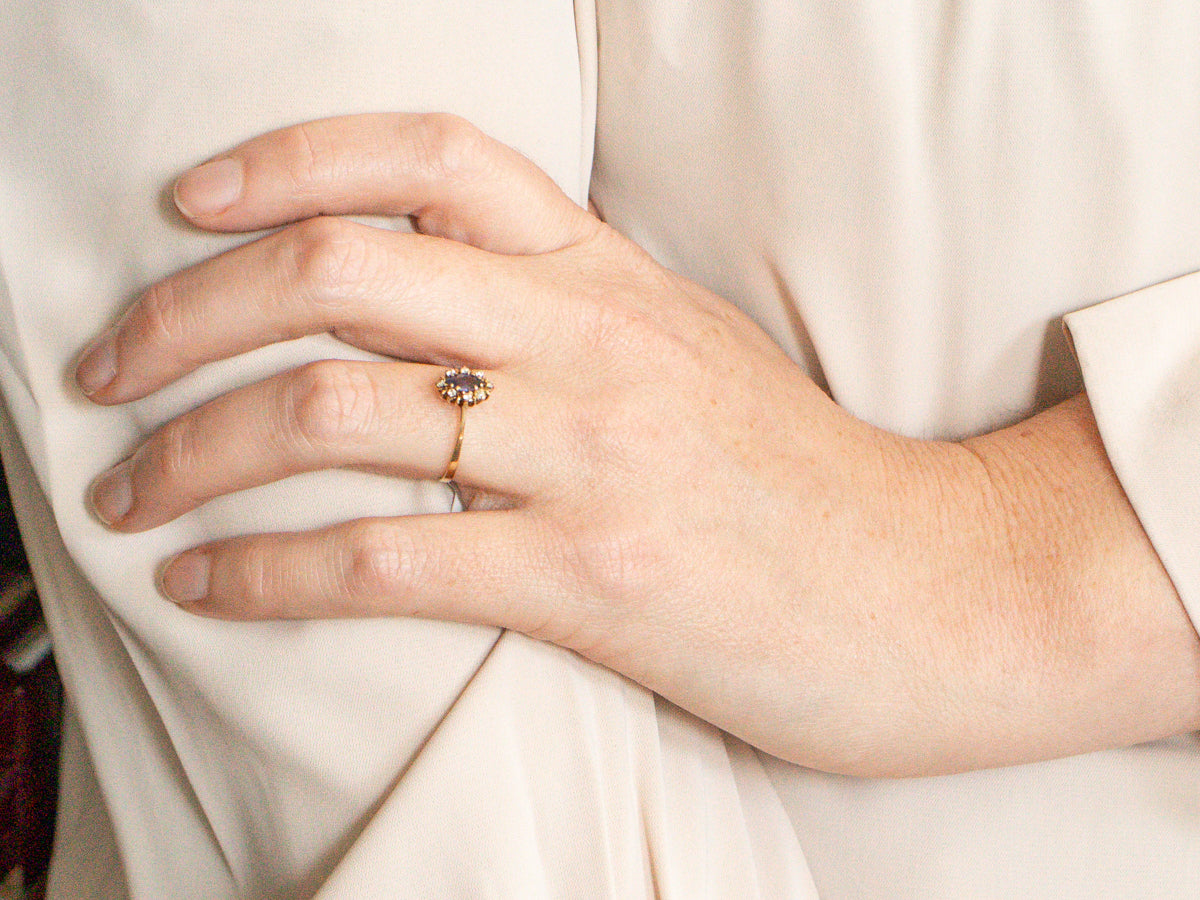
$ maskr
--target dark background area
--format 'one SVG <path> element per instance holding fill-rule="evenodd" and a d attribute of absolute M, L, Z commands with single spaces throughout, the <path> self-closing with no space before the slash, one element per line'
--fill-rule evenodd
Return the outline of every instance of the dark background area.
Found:
<path fill-rule="evenodd" d="M 50 642 L 26 560 L 6 486 L 0 480 L 0 886 L 0 898 L 15 897 L 37 900 L 44 895 L 46 873 L 53 835 L 62 693 L 50 648 Z"/>

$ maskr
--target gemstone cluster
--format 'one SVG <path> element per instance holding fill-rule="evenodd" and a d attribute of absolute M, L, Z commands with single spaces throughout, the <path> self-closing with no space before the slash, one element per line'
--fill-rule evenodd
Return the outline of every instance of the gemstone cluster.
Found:
<path fill-rule="evenodd" d="M 448 369 L 436 385 L 440 395 L 443 399 L 461 406 L 473 406 L 488 398 L 495 386 L 481 373 L 464 366 L 457 369 Z"/>

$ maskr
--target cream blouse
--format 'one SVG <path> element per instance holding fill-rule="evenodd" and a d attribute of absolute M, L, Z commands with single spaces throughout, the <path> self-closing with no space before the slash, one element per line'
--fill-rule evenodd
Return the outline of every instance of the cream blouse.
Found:
<path fill-rule="evenodd" d="M 162 195 L 179 171 L 258 132 L 317 116 L 388 109 L 456 111 L 532 157 L 581 203 L 590 190 L 606 217 L 666 263 L 742 305 L 853 414 L 905 434 L 955 438 L 1013 422 L 1086 386 L 1114 466 L 1193 617 L 1200 611 L 1200 280 L 1200 153 L 1200 7 L 1189 1 L 895 3 L 870 0 L 579 0 L 466 0 L 448 5 L 399 0 L 176 0 L 5 0 L 0 56 L 0 381 L 7 406 L 3 454 L 72 706 L 51 897 L 584 897 L 753 898 L 1192 897 L 1200 894 L 1200 754 L 1193 737 L 1019 768 L 890 783 L 820 775 L 761 755 L 622 678 L 556 648 L 490 629 L 407 620 L 234 624 L 192 618 L 159 597 L 151 578 L 163 557 L 206 539 L 256 530 L 309 528 L 351 517 L 449 510 L 444 488 L 349 472 L 316 473 L 221 499 L 145 535 L 109 534 L 84 509 L 86 485 L 158 425 L 220 392 L 318 357 L 361 355 L 330 340 L 297 340 L 206 368 L 157 395 L 115 410 L 87 404 L 69 379 L 76 353 L 150 282 L 246 238 L 200 234 L 180 222 Z M 1066 315 L 1083 377 L 1060 327 Z"/>

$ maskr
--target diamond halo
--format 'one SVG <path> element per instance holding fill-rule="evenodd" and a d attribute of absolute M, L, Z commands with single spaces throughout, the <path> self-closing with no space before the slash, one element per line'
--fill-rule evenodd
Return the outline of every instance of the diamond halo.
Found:
<path fill-rule="evenodd" d="M 436 384 L 440 396 L 447 401 L 462 406 L 473 406 L 487 399 L 495 386 L 482 373 L 463 366 L 456 369 L 448 369 Z"/>

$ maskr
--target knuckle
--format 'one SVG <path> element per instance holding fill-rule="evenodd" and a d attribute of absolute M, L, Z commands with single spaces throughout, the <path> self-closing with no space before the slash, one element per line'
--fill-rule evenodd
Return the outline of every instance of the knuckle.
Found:
<path fill-rule="evenodd" d="M 519 599 L 510 600 L 506 614 L 505 624 L 535 638 L 582 652 L 590 648 L 592 640 L 588 637 L 594 626 L 602 626 L 601 617 L 593 614 L 580 574 L 579 566 L 574 563 L 576 556 L 576 531 L 548 521 L 529 520 L 530 528 L 526 535 L 523 558 L 553 560 L 555 565 L 547 567 L 554 603 L 529 602 Z"/>
<path fill-rule="evenodd" d="M 336 217 L 316 217 L 293 226 L 292 241 L 297 286 L 301 297 L 319 306 L 338 305 L 375 276 L 379 260 L 373 244 L 367 238 L 364 231 L 347 220 Z"/>
<path fill-rule="evenodd" d="M 378 405 L 377 387 L 362 366 L 344 360 L 320 360 L 298 369 L 290 377 L 285 395 L 285 433 L 290 432 L 297 443 L 307 447 L 325 447 L 367 437 L 376 429 Z"/>
<path fill-rule="evenodd" d="M 578 319 L 575 338 L 580 342 L 582 353 L 597 359 L 634 361 L 654 358 L 662 351 L 663 333 L 657 319 L 644 310 L 620 297 L 602 293 L 583 296 L 577 306 Z"/>
<path fill-rule="evenodd" d="M 694 311 L 692 303 L 682 297 L 679 278 L 644 255 L 641 250 L 616 236 L 603 236 L 583 256 L 583 264 L 594 276 L 573 292 L 572 324 L 583 353 L 616 354 L 625 366 L 673 358 L 686 342 L 681 340 Z"/>
<path fill-rule="evenodd" d="M 626 524 L 613 524 L 581 530 L 575 534 L 566 556 L 568 569 L 585 596 L 600 598 L 610 613 L 620 616 L 629 604 L 647 600 L 663 564 L 663 554 L 657 541 L 649 537 L 645 531 Z"/>
<path fill-rule="evenodd" d="M 567 457 L 583 471 L 616 484 L 635 483 L 644 473 L 653 469 L 655 447 L 662 446 L 654 438 L 664 427 L 663 419 L 637 401 L 630 393 L 645 389 L 638 385 L 613 385 L 606 391 L 577 402 L 566 412 L 565 435 L 570 451 Z"/>
<path fill-rule="evenodd" d="M 196 431 L 188 417 L 184 416 L 169 423 L 162 428 L 151 445 L 150 457 L 152 464 L 151 471 L 156 480 L 171 486 L 185 486 L 191 483 L 199 465 L 200 454 Z"/>
<path fill-rule="evenodd" d="M 248 541 L 241 545 L 229 561 L 233 593 L 239 602 L 244 604 L 248 610 L 260 615 L 278 605 L 282 587 L 278 567 L 269 547 L 262 541 Z"/>
<path fill-rule="evenodd" d="M 147 290 L 139 302 L 140 324 L 137 335 L 148 344 L 160 346 L 171 346 L 183 343 L 187 317 L 172 281 L 168 279 L 157 283 Z"/>
<path fill-rule="evenodd" d="M 278 134 L 278 158 L 284 163 L 284 170 L 293 187 L 302 192 L 307 192 L 330 180 L 337 168 L 337 149 L 329 139 L 326 131 L 316 123 L 301 123 Z"/>
<path fill-rule="evenodd" d="M 482 131 L 461 117 L 446 113 L 435 113 L 421 117 L 413 128 L 409 138 L 418 164 L 431 175 L 441 178 L 461 178 L 475 175 L 487 168 L 491 157 L 491 142 Z"/>
<path fill-rule="evenodd" d="M 427 554 L 422 552 L 406 531 L 381 521 L 367 520 L 352 524 L 347 539 L 344 589 L 347 596 L 361 598 L 369 602 L 373 598 L 388 599 L 407 598 L 428 578 L 432 561 Z"/>

